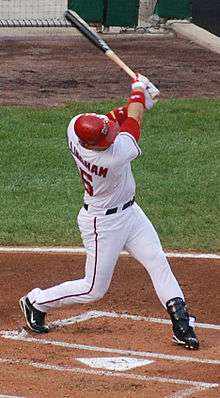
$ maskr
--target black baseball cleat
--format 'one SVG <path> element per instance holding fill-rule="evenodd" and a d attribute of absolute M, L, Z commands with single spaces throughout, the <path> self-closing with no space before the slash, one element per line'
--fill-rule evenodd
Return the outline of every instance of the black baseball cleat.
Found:
<path fill-rule="evenodd" d="M 168 313 L 170 315 L 173 326 L 173 341 L 178 344 L 184 346 L 185 348 L 194 350 L 199 348 L 199 341 L 195 333 L 194 328 L 195 318 L 188 314 L 186 305 L 182 299 L 182 298 L 177 297 L 170 300 L 166 303 Z"/>
<path fill-rule="evenodd" d="M 31 330 L 37 333 L 46 333 L 49 331 L 49 327 L 45 324 L 45 319 L 46 313 L 40 311 L 35 308 L 34 307 L 30 302 L 27 296 L 23 296 L 19 301 L 20 307 L 25 317 L 27 325 Z"/>

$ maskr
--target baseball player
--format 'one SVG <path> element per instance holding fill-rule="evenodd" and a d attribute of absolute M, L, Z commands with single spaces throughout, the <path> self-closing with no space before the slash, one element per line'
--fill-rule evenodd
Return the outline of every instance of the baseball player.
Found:
<path fill-rule="evenodd" d="M 124 249 L 144 266 L 151 279 L 158 298 L 170 315 L 173 327 L 173 341 L 189 349 L 196 349 L 200 346 L 194 330 L 195 317 L 189 316 L 184 299 L 183 293 L 172 271 L 164 253 L 158 236 L 151 222 L 135 201 L 135 183 L 131 168 L 131 162 L 142 154 L 139 145 L 141 124 L 145 110 L 152 108 L 155 102 L 152 98 L 159 94 L 157 88 L 143 76 L 137 73 L 137 78 L 132 82 L 130 94 L 127 105 L 113 110 L 106 115 L 101 115 L 94 113 L 86 113 L 75 116 L 70 122 L 67 132 L 68 147 L 79 171 L 80 177 L 85 189 L 84 204 L 79 212 L 78 223 L 82 238 L 87 254 L 84 279 L 69 281 L 53 287 L 45 289 L 36 288 L 20 299 L 20 307 L 24 314 L 27 325 L 32 331 L 39 333 L 45 333 L 49 331 L 49 327 L 45 323 L 45 316 L 49 310 L 63 306 L 78 303 L 88 303 L 101 299 L 108 290 L 120 252 Z"/>

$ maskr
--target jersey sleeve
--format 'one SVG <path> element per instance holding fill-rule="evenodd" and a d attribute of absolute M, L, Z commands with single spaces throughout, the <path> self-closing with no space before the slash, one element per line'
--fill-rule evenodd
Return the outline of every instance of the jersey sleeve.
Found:
<path fill-rule="evenodd" d="M 121 131 L 115 140 L 113 147 L 113 153 L 112 153 L 114 164 L 118 167 L 122 166 L 127 163 L 130 162 L 136 158 L 141 155 L 141 150 L 134 137 L 128 133 L 126 132 L 122 132 Z"/>
<path fill-rule="evenodd" d="M 140 137 L 140 128 L 139 124 L 135 119 L 131 117 L 127 117 L 123 122 L 120 127 L 120 131 L 114 142 L 113 149 L 113 153 L 114 163 L 118 166 L 123 165 L 130 162 L 136 158 L 141 155 L 141 150 L 138 144 L 138 141 Z"/>

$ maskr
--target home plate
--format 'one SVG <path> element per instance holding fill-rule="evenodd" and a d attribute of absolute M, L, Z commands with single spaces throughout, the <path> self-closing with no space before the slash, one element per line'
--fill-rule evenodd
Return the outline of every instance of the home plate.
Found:
<path fill-rule="evenodd" d="M 135 358 L 127 357 L 99 357 L 95 358 L 74 358 L 78 361 L 89 366 L 90 368 L 105 369 L 115 371 L 123 371 L 130 370 L 130 369 L 143 366 L 148 365 L 154 362 L 155 361 L 149 360 L 144 360 Z"/>

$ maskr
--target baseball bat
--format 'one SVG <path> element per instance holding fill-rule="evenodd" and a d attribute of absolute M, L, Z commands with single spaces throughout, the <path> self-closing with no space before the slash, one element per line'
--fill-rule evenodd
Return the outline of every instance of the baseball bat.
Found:
<path fill-rule="evenodd" d="M 77 13 L 71 10 L 66 10 L 64 14 L 64 15 L 68 22 L 77 29 L 93 44 L 107 56 L 114 62 L 132 78 L 135 79 L 136 75 L 134 71 L 129 68 L 115 53 L 103 39 L 101 39 L 99 35 L 93 30 L 91 28 Z"/>

